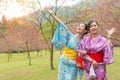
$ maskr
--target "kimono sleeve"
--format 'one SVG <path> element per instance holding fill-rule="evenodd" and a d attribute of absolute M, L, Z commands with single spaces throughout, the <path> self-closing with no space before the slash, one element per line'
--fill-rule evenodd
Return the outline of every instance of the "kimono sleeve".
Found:
<path fill-rule="evenodd" d="M 67 26 L 63 24 L 65 23 L 59 22 L 58 24 L 55 32 L 51 42 L 55 47 L 55 48 L 60 49 L 62 49 L 65 45 L 66 47 L 69 37 L 70 36 L 73 34 L 67 29 L 69 28 L 65 27 Z"/>
<path fill-rule="evenodd" d="M 113 46 L 112 46 L 107 43 L 106 42 L 104 49 L 104 60 L 105 64 L 110 64 L 114 62 L 113 55 Z"/>
<path fill-rule="evenodd" d="M 81 42 L 78 48 L 78 52 L 81 53 L 82 50 L 86 50 L 84 49 L 85 47 L 85 40 L 83 40 L 85 39 L 81 40 Z"/>
<path fill-rule="evenodd" d="M 88 54 L 81 55 L 81 51 L 86 51 L 86 49 L 85 49 L 88 39 L 88 37 L 85 37 L 81 42 L 79 46 L 78 51 L 78 53 L 79 51 L 78 56 L 80 56 L 84 59 L 86 59 L 88 56 L 89 58 Z"/>

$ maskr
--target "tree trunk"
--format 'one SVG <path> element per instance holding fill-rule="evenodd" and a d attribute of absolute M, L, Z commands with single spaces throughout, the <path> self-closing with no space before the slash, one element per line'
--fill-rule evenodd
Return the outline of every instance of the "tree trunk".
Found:
<path fill-rule="evenodd" d="M 51 47 L 50 56 L 50 65 L 52 70 L 54 70 L 55 69 L 53 65 L 53 45 L 51 43 Z"/>
<path fill-rule="evenodd" d="M 39 50 L 37 50 L 37 56 L 39 56 Z"/>
<path fill-rule="evenodd" d="M 51 44 L 50 53 L 50 65 L 52 70 L 54 70 L 55 69 L 53 65 L 53 44 Z M 54 31 L 54 26 L 52 24 L 52 30 L 51 28 L 52 32 L 52 37 L 53 39 Z"/>
<path fill-rule="evenodd" d="M 8 51 L 8 62 L 10 62 L 10 53 Z"/>
<path fill-rule="evenodd" d="M 29 60 L 29 67 L 31 64 L 31 58 L 29 46 L 27 42 L 28 41 L 25 42 L 27 49 L 28 53 L 27 51 L 27 57 Z"/>
<path fill-rule="evenodd" d="M 8 56 L 8 62 L 10 62 L 10 58 L 12 58 L 12 54 L 9 49 Z"/>
<path fill-rule="evenodd" d="M 29 50 L 28 52 L 28 56 L 29 62 L 29 67 L 31 64 L 31 58 Z"/>

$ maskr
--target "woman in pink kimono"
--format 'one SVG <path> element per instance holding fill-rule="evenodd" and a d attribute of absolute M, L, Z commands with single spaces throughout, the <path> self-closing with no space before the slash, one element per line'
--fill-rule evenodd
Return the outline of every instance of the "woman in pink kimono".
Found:
<path fill-rule="evenodd" d="M 107 80 L 106 75 L 106 64 L 110 64 L 114 62 L 113 55 L 113 46 L 110 40 L 111 39 L 107 39 L 103 37 L 100 34 L 99 36 L 98 30 L 99 24 L 97 23 L 98 22 L 93 20 L 88 23 L 88 24 L 90 35 L 82 40 L 80 45 L 79 48 L 79 58 L 80 56 L 84 58 L 85 65 L 86 75 L 86 80 Z M 91 65 L 93 65 L 94 69 L 93 69 L 95 73 L 96 76 L 94 78 L 89 76 L 91 75 L 90 72 Z M 109 36 L 114 32 L 113 28 L 109 34 L 111 34 L 107 37 L 111 37 Z M 85 51 L 87 52 L 84 54 L 83 54 L 80 52 L 84 50 Z"/>

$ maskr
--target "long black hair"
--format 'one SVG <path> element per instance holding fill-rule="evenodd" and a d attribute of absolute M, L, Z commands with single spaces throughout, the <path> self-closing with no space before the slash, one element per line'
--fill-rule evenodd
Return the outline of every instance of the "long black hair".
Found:
<path fill-rule="evenodd" d="M 85 27 L 86 32 L 84 33 L 83 33 L 82 37 L 87 34 L 88 34 L 89 31 L 87 30 L 89 29 L 87 24 L 86 23 L 82 23 L 86 26 Z"/>

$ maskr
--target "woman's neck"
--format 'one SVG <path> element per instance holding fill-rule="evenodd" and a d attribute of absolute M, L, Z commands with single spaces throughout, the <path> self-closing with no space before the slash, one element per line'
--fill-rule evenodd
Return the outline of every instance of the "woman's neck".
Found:
<path fill-rule="evenodd" d="M 78 33 L 77 35 L 79 36 L 77 36 L 78 40 L 81 40 L 83 38 L 83 34 Z"/>
<path fill-rule="evenodd" d="M 91 35 L 93 40 L 95 40 L 98 36 L 98 34 L 93 34 Z"/>

